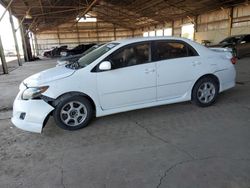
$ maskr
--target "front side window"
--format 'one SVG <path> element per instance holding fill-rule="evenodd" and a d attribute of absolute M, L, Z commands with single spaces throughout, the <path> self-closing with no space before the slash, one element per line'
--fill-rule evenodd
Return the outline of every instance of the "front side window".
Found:
<path fill-rule="evenodd" d="M 164 60 L 169 59 L 187 57 L 192 56 L 196 56 L 197 54 L 197 52 L 193 49 L 184 43 L 180 42 L 159 41 L 156 41 L 154 47 L 154 53 L 153 60 L 156 61 Z"/>
<path fill-rule="evenodd" d="M 137 44 L 131 45 L 124 47 L 111 55 L 107 60 L 111 62 L 112 66 L 112 69 L 122 68 L 125 67 L 143 64 L 149 62 L 149 52 L 150 44 L 148 43 L 140 43 L 142 44 Z"/>

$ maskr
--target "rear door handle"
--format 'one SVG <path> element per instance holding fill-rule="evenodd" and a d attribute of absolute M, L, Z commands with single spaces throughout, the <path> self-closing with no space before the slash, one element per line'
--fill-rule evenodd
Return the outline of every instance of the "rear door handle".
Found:
<path fill-rule="evenodd" d="M 147 74 L 155 72 L 155 69 L 153 67 L 152 69 L 148 68 L 150 69 L 145 69 L 145 73 Z"/>

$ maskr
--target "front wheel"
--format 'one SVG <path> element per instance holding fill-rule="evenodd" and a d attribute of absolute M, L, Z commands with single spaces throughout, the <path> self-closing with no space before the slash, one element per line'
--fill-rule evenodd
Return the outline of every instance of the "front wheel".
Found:
<path fill-rule="evenodd" d="M 217 82 L 212 78 L 208 77 L 205 77 L 197 82 L 194 87 L 192 93 L 192 101 L 197 105 L 202 107 L 206 107 L 211 105 L 216 101 L 218 94 L 219 87 Z"/>
<path fill-rule="evenodd" d="M 93 108 L 89 100 L 84 97 L 80 96 L 67 96 L 67 95 L 59 99 L 59 100 L 58 104 L 55 109 L 53 114 L 56 124 L 61 128 L 67 130 L 75 130 L 83 128 L 87 126 L 91 119 L 93 115 Z"/>

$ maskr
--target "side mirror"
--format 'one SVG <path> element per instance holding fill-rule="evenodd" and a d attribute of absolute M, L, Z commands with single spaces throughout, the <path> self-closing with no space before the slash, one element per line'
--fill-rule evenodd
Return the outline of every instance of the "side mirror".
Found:
<path fill-rule="evenodd" d="M 110 70 L 111 70 L 111 63 L 108 61 L 104 61 L 99 65 L 99 69 L 103 71 Z"/>

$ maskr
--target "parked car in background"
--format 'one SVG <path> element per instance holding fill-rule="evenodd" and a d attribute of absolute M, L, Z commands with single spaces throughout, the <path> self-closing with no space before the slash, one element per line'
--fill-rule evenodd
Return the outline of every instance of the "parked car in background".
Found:
<path fill-rule="evenodd" d="M 64 66 L 60 66 L 40 72 L 26 79 L 21 83 L 19 92 L 14 102 L 12 122 L 18 127 L 25 130 L 40 133 L 49 116 L 53 114 L 56 124 L 60 127 L 67 130 L 76 130 L 84 127 L 88 125 L 93 117 L 98 117 L 121 112 L 149 107 L 162 105 L 192 100 L 197 106 L 206 107 L 211 105 L 216 101 L 218 94 L 235 86 L 235 80 L 236 74 L 234 66 L 231 61 L 232 55 L 228 52 L 210 50 L 210 49 L 188 39 L 171 37 L 149 37 L 147 38 L 134 38 L 111 42 L 96 49 L 82 57 L 77 63 Z"/>
<path fill-rule="evenodd" d="M 219 44 L 210 46 L 211 47 L 216 47 L 231 48 L 233 52 L 233 53 L 237 58 L 241 58 L 250 55 L 250 34 L 246 34 L 248 35 L 237 35 L 229 37 L 221 41 Z"/>
<path fill-rule="evenodd" d="M 44 51 L 43 56 L 48 57 L 56 57 L 60 56 L 61 52 L 63 52 L 67 51 L 67 45 L 63 45 L 65 46 L 55 47 L 52 48 L 52 49 Z"/>
<path fill-rule="evenodd" d="M 95 45 L 90 48 L 83 53 L 81 54 L 76 55 L 72 55 L 60 58 L 57 62 L 57 66 L 60 66 L 76 62 L 82 57 L 92 51 L 96 49 L 102 45 L 104 44 L 98 44 L 96 45 Z"/>
<path fill-rule="evenodd" d="M 72 49 L 69 49 L 61 53 L 61 56 L 67 56 L 80 54 L 84 52 L 93 46 L 97 44 L 91 43 L 93 44 L 81 44 Z"/>

